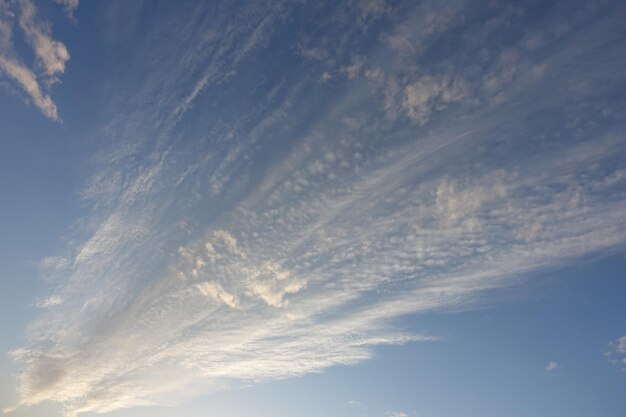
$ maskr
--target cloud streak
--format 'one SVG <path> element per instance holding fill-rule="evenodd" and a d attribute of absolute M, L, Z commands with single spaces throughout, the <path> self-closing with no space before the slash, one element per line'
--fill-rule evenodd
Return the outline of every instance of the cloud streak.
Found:
<path fill-rule="evenodd" d="M 64 73 L 65 69 L 65 64 L 70 58 L 68 51 L 64 44 L 51 38 L 50 31 L 46 25 L 35 20 L 36 10 L 33 2 L 29 0 L 20 0 L 21 10 L 19 21 L 20 27 L 36 55 L 39 63 L 43 69 L 48 82 L 52 83 L 58 81 L 56 75 Z"/>
<path fill-rule="evenodd" d="M 35 105 L 40 109 L 45 116 L 53 120 L 59 120 L 58 116 L 57 107 L 49 95 L 43 93 L 35 75 L 29 68 L 17 61 L 0 56 L 0 70 L 6 75 L 15 81 L 32 100 Z"/>
<path fill-rule="evenodd" d="M 59 76 L 64 73 L 66 63 L 70 57 L 64 44 L 52 38 L 49 24 L 36 18 L 37 12 L 34 3 L 30 0 L 20 0 L 16 3 L 1 1 L 0 6 L 0 72 L 14 81 L 41 111 L 48 118 L 55 121 L 60 121 L 56 105 L 50 96 L 43 91 L 39 78 L 43 78 L 44 83 L 49 86 L 59 81 Z M 15 20 L 17 20 L 26 42 L 31 46 L 37 59 L 37 70 L 29 68 L 17 55 L 13 43 Z"/>

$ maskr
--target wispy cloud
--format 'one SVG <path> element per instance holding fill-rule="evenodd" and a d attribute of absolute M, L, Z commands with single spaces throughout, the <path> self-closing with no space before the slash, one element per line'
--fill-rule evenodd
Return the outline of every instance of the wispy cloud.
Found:
<path fill-rule="evenodd" d="M 559 366 L 557 362 L 551 360 L 547 363 L 546 368 L 545 366 L 546 371 L 550 372 L 550 373 L 555 371 Z"/>
<path fill-rule="evenodd" d="M 380 35 L 373 52 L 354 50 L 370 28 L 365 22 L 388 15 L 382 3 L 371 2 L 371 16 L 352 29 L 344 4 L 335 6 L 329 21 L 345 19 L 318 42 L 323 46 L 339 40 L 327 61 L 360 64 L 340 79 L 342 89 L 320 91 L 319 75 L 327 63 L 296 77 L 284 61 L 305 59 L 300 48 L 322 47 L 294 38 L 293 56 L 276 59 L 271 53 L 286 54 L 281 45 L 292 36 L 287 2 L 274 10 L 269 25 L 263 5 L 243 6 L 250 19 L 235 26 L 227 17 L 173 10 L 171 20 L 188 22 L 171 45 L 161 31 L 172 29 L 162 23 L 146 29 L 144 42 L 164 48 L 150 53 L 168 57 L 137 86 L 127 85 L 134 99 L 114 103 L 123 114 L 101 131 L 115 146 L 97 156 L 98 168 L 84 193 L 93 211 L 62 256 L 64 279 L 43 299 L 47 307 L 29 329 L 30 342 L 12 355 L 24 367 L 19 377 L 22 406 L 49 400 L 62 403 L 68 416 L 84 412 L 103 412 L 138 405 L 175 403 L 197 393 L 237 386 L 242 381 L 265 381 L 319 371 L 333 365 L 354 364 L 372 357 L 376 345 L 436 340 L 432 335 L 399 329 L 396 319 L 408 314 L 469 308 L 493 290 L 516 283 L 519 277 L 541 269 L 558 267 L 597 252 L 610 252 L 626 242 L 626 176 L 620 174 L 625 121 L 612 102 L 595 101 L 598 91 L 567 89 L 592 71 L 598 88 L 609 91 L 614 82 L 623 82 L 623 74 L 579 59 L 592 53 L 622 56 L 620 43 L 599 50 L 585 40 L 610 38 L 622 20 L 600 15 L 598 25 L 582 21 L 574 37 L 551 40 L 550 54 L 521 53 L 526 39 L 513 39 L 507 45 L 485 43 L 482 19 L 468 24 L 463 37 L 448 33 L 468 54 L 433 54 L 432 67 L 414 70 L 406 57 L 416 60 L 426 53 L 433 37 L 444 36 L 458 18 L 456 9 L 429 20 L 431 29 L 413 34 L 410 24 L 400 31 L 413 48 L 389 48 L 389 37 Z M 509 49 L 517 49 L 516 70 L 493 89 L 485 86 L 484 74 L 506 71 L 500 57 Z M 280 80 L 259 82 L 258 64 L 284 75 Z M 551 121 L 528 125 L 538 112 L 555 116 Z M 180 126 L 185 117 L 202 127 L 190 133 Z M 140 55 L 151 48 L 140 48 L 137 67 L 152 60 Z M 561 73 L 572 61 L 578 63 L 577 72 Z M 587 123 L 603 113 L 606 123 Z M 399 13 L 394 25 L 404 25 L 404 14 Z M 494 24 L 494 36 L 508 29 Z M 532 69 L 540 63 L 546 69 L 539 75 Z"/>
<path fill-rule="evenodd" d="M 46 81 L 52 83 L 58 81 L 57 75 L 65 73 L 65 64 L 70 58 L 68 51 L 64 44 L 51 38 L 51 32 L 47 23 L 36 21 L 36 11 L 34 3 L 30 0 L 20 0 L 21 10 L 19 20 L 19 24 L 24 34 L 27 41 L 31 46 L 43 70 L 46 77 Z"/>
<path fill-rule="evenodd" d="M 79 0 L 55 0 L 56 3 L 63 6 L 68 16 L 69 17 L 73 19 L 73 12 L 78 8 L 79 4 Z"/>
<path fill-rule="evenodd" d="M 610 363 L 614 365 L 623 370 L 626 370 L 626 335 L 621 337 L 616 340 L 609 343 L 608 349 L 605 353 L 605 356 Z"/>
<path fill-rule="evenodd" d="M 45 116 L 53 120 L 59 120 L 58 115 L 57 108 L 51 97 L 42 91 L 35 74 L 27 67 L 15 59 L 11 59 L 0 55 L 0 70 L 6 75 L 15 81 L 32 100 L 35 105 L 40 109 Z"/>
<path fill-rule="evenodd" d="M 13 80 L 42 112 L 47 117 L 56 121 L 60 120 L 56 106 L 49 94 L 45 93 L 40 82 L 41 78 L 47 86 L 59 81 L 58 76 L 65 72 L 65 64 L 70 58 L 66 46 L 62 43 L 51 38 L 50 23 L 37 19 L 35 4 L 30 0 L 20 0 L 16 2 L 9 2 L 1 1 L 0 6 L 0 72 Z M 29 68 L 18 56 L 13 46 L 15 19 L 17 21 L 26 41 L 32 48 L 37 59 L 37 70 Z"/>

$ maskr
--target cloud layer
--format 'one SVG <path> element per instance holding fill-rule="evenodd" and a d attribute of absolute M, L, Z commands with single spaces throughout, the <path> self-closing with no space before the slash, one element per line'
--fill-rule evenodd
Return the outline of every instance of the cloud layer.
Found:
<path fill-rule="evenodd" d="M 29 328 L 29 343 L 11 354 L 23 366 L 19 377 L 21 406 L 49 400 L 62 404 L 67 416 L 151 404 L 174 404 L 192 395 L 228 388 L 246 382 L 286 378 L 369 359 L 374 346 L 434 339 L 433 335 L 405 331 L 397 319 L 424 312 L 470 308 L 496 290 L 545 269 L 559 267 L 589 255 L 619 250 L 626 241 L 626 183 L 623 103 L 606 95 L 626 81 L 615 60 L 624 61 L 623 8 L 609 4 L 594 8 L 579 4 L 574 14 L 564 2 L 537 24 L 532 10 L 487 4 L 483 10 L 461 2 L 443 8 L 436 2 L 390 6 L 383 2 L 354 2 L 317 6 L 286 2 L 250 3 L 232 11 L 189 3 L 154 16 L 140 39 L 133 38 L 135 78 L 114 80 L 122 98 L 110 104 L 120 115 L 100 129 L 112 145 L 94 156 L 94 174 L 82 193 L 90 209 L 71 245 L 41 262 L 43 271 L 55 285 L 39 302 L 43 313 Z M 110 3 L 111 30 L 126 11 L 122 3 Z M 111 47 L 125 48 L 112 34 Z M 54 75 L 62 66 L 48 65 Z M 58 53 L 51 62 L 65 62 Z"/>

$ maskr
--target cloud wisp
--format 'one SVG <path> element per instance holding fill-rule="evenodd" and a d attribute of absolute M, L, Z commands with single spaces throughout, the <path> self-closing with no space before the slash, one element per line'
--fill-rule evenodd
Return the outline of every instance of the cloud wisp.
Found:
<path fill-rule="evenodd" d="M 55 2 L 64 7 L 65 10 L 67 14 L 70 19 L 74 19 L 73 12 L 78 8 L 79 4 L 79 0 L 55 0 Z"/>
<path fill-rule="evenodd" d="M 37 80 L 35 73 L 17 60 L 0 56 L 0 70 L 7 76 L 14 80 L 32 100 L 35 106 L 37 106 L 45 116 L 53 120 L 59 120 L 57 108 L 51 97 L 43 92 Z"/>
<path fill-rule="evenodd" d="M 42 86 L 41 80 L 47 87 L 59 81 L 59 76 L 65 72 L 65 65 L 70 56 L 64 44 L 52 38 L 49 23 L 38 19 L 36 7 L 32 0 L 21 0 L 14 2 L 2 1 L 0 5 L 0 73 L 14 81 L 45 116 L 54 121 L 60 121 L 56 104 Z M 20 28 L 25 40 L 31 47 L 36 57 L 36 64 L 35 68 L 28 67 L 19 56 L 14 47 L 13 40 L 15 33 L 20 33 L 15 30 L 16 25 Z"/>
<path fill-rule="evenodd" d="M 625 335 L 610 343 L 609 344 L 609 349 L 605 352 L 605 356 L 609 362 L 625 372 L 626 370 L 626 335 Z"/>
<path fill-rule="evenodd" d="M 624 46 L 613 40 L 622 23 L 613 12 L 578 22 L 579 30 L 567 38 L 548 33 L 529 53 L 526 35 L 492 46 L 482 38 L 511 32 L 508 10 L 485 11 L 500 17 L 486 34 L 480 17 L 461 36 L 454 30 L 463 8 L 441 10 L 432 3 L 430 30 L 412 29 L 412 19 L 429 15 L 411 10 L 402 14 L 381 3 L 353 26 L 346 20 L 355 4 L 333 6 L 328 21 L 344 21 L 316 42 L 294 38 L 288 15 L 298 6 L 285 1 L 272 9 L 268 19 L 264 5 L 244 5 L 245 24 L 206 12 L 207 20 L 193 20 L 195 9 L 171 20 L 190 22 L 178 34 L 185 42 L 164 43 L 149 62 L 178 53 L 148 74 L 122 116 L 103 129 L 103 135 L 116 139 L 113 149 L 97 155 L 97 170 L 83 192 L 91 208 L 86 227 L 60 255 L 42 260 L 43 273 L 54 274 L 55 287 L 38 302 L 43 311 L 29 328 L 29 343 L 11 353 L 23 369 L 19 376 L 21 406 L 49 400 L 62 404 L 67 416 L 149 404 L 172 405 L 190 396 L 235 386 L 245 382 L 287 378 L 372 358 L 374 346 L 436 340 L 432 335 L 403 329 L 397 319 L 425 312 L 465 309 L 529 274 L 623 246 L 626 239 L 626 175 L 623 169 L 626 119 L 615 102 L 594 99 L 598 92 L 580 83 L 593 74 L 594 86 L 607 92 L 625 79 L 612 68 L 582 63 L 581 56 L 619 56 Z M 429 46 L 446 33 L 466 54 L 434 54 Z M 384 23 L 369 54 L 357 49 L 375 17 Z M 296 79 L 284 63 L 310 62 L 303 49 L 317 50 L 316 63 Z M 146 29 L 145 43 L 164 38 L 169 24 Z M 435 63 L 416 70 L 413 63 L 426 55 Z M 345 76 L 318 81 L 331 67 Z M 292 56 L 279 47 L 287 39 L 293 40 Z M 186 120 L 201 127 L 192 133 L 181 128 Z M 261 72 L 283 74 L 275 79 L 258 77 Z M 561 73 L 572 62 L 579 63 L 575 72 Z M 311 32 L 324 24 L 313 18 Z M 331 52 L 323 48 L 341 40 Z"/>
<path fill-rule="evenodd" d="M 557 362 L 551 360 L 551 361 L 548 362 L 545 368 L 547 372 L 552 373 L 556 370 L 559 366 Z"/>

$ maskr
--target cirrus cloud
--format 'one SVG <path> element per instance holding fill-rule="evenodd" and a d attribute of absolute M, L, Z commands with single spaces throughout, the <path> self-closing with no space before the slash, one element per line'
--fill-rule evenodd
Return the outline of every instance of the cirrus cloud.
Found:
<path fill-rule="evenodd" d="M 484 75 L 504 70 L 501 58 L 507 49 L 520 49 L 527 39 L 506 38 L 507 44 L 486 44 L 482 37 L 497 38 L 509 29 L 496 24 L 486 36 L 481 19 L 465 24 L 462 36 L 452 30 L 461 10 L 445 9 L 445 16 L 429 19 L 431 30 L 412 32 L 409 24 L 416 14 L 391 22 L 413 47 L 389 46 L 389 36 L 368 36 L 366 23 L 391 16 L 374 2 L 367 19 L 350 26 L 350 5 L 334 4 L 328 26 L 312 17 L 308 24 L 328 31 L 320 45 L 337 43 L 332 62 L 352 62 L 340 77 L 320 86 L 318 67 L 296 76 L 283 62 L 302 58 L 301 47 L 313 47 L 291 33 L 293 6 L 290 2 L 248 3 L 231 15 L 246 16 L 244 23 L 231 17 L 170 8 L 136 40 L 133 66 L 143 83 L 112 83 L 132 92 L 126 102 L 112 105 L 123 114 L 101 130 L 112 147 L 99 153 L 92 178 L 85 187 L 88 220 L 63 252 L 62 276 L 43 300 L 52 300 L 28 329 L 29 341 L 11 354 L 22 367 L 18 379 L 22 406 L 52 401 L 62 404 L 67 416 L 152 404 L 175 404 L 191 396 L 254 382 L 288 378 L 369 359 L 378 345 L 437 340 L 433 335 L 400 327 L 397 321 L 406 315 L 471 308 L 497 290 L 519 282 L 520 277 L 570 264 L 589 255 L 614 251 L 626 242 L 626 177 L 622 174 L 625 120 L 615 103 L 595 98 L 625 80 L 624 75 L 580 57 L 624 56 L 622 43 L 598 49 L 590 40 L 609 38 L 623 20 L 606 15 L 581 21 L 578 32 L 545 47 L 554 53 L 518 53 L 515 71 L 494 89 L 486 88 Z M 429 50 L 430 37 L 444 36 L 464 54 L 436 54 Z M 564 86 L 577 85 L 592 73 L 598 90 L 574 91 Z M 375 51 L 368 53 L 353 46 L 378 38 Z M 430 52 L 433 58 L 417 72 L 412 64 Z M 259 78 L 260 69 L 284 75 L 272 80 Z M 548 122 L 528 123 L 539 113 L 553 116 Z M 293 57 L 281 46 L 288 40 L 294 41 Z M 492 3 L 485 13 L 508 14 Z M 539 76 L 531 69 L 540 64 L 546 69 Z M 180 28 L 171 22 L 195 22 Z"/>

